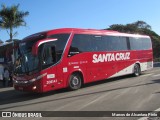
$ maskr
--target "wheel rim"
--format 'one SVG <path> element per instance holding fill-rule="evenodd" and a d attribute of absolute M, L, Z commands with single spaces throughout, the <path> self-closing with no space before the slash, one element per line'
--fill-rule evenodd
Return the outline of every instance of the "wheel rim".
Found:
<path fill-rule="evenodd" d="M 73 87 L 78 86 L 79 82 L 79 79 L 75 76 L 75 78 L 74 76 L 71 82 L 72 86 Z"/>
<path fill-rule="evenodd" d="M 136 76 L 137 75 L 138 77 L 139 73 L 139 67 L 136 65 L 134 71 Z"/>

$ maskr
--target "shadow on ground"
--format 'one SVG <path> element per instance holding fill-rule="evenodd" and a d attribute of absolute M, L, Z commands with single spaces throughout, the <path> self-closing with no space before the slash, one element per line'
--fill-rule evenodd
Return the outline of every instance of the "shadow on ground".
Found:
<path fill-rule="evenodd" d="M 153 66 L 156 67 L 160 67 L 160 62 L 156 63 L 155 62 Z"/>
<path fill-rule="evenodd" d="M 11 103 L 16 103 L 20 102 L 27 101 L 44 97 L 51 96 L 53 95 L 53 98 L 51 99 L 40 101 L 38 102 L 28 103 L 21 105 L 15 105 L 8 107 L 0 108 L 0 110 L 4 110 L 6 109 L 18 107 L 30 105 L 34 105 L 37 104 L 50 102 L 62 100 L 66 99 L 79 97 L 86 96 L 94 94 L 99 94 L 114 91 L 124 89 L 136 87 L 139 87 L 154 84 L 160 83 L 160 79 L 154 79 L 156 80 L 152 80 L 152 82 L 148 83 L 135 85 L 131 86 L 119 87 L 111 89 L 102 90 L 102 91 L 93 92 L 85 93 L 79 93 L 75 95 L 69 95 L 66 97 L 61 96 L 63 97 L 55 98 L 54 96 L 55 94 L 59 94 L 68 92 L 72 92 L 67 89 L 63 89 L 49 92 L 42 94 L 30 93 L 26 93 L 13 90 L 13 89 L 11 90 L 0 92 L 0 105 L 3 105 Z M 119 80 L 124 80 L 129 77 L 127 76 L 123 76 L 125 77 L 120 77 L 112 79 L 105 80 L 88 84 L 82 87 L 84 88 L 81 89 L 86 89 L 88 87 L 95 85 L 103 84 L 104 83 L 113 82 Z"/>

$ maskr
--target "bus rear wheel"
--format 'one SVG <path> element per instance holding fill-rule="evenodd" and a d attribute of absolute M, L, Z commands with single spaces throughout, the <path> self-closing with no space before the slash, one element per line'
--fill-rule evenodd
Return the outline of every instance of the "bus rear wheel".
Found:
<path fill-rule="evenodd" d="M 69 89 L 72 90 L 79 90 L 77 89 L 81 88 L 82 84 L 82 79 L 80 75 L 81 74 L 75 73 L 74 73 L 70 76 L 69 83 Z"/>
<path fill-rule="evenodd" d="M 140 66 L 137 64 L 135 64 L 134 69 L 134 75 L 135 77 L 140 76 L 141 72 Z"/>

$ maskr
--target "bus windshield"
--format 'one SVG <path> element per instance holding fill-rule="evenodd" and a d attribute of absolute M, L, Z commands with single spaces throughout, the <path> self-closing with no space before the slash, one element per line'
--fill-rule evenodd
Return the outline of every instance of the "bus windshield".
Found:
<path fill-rule="evenodd" d="M 61 60 L 62 55 L 66 44 L 70 34 L 54 34 L 46 37 L 46 38 L 51 38 L 58 39 L 55 41 L 45 42 L 41 45 L 40 45 L 38 49 L 39 53 L 39 55 L 33 55 L 32 50 L 33 45 L 40 40 L 46 39 L 45 38 L 45 37 L 37 38 L 29 40 L 25 40 L 25 41 L 19 44 L 19 46 L 20 56 L 17 58 L 16 63 L 16 70 L 15 70 L 17 74 L 21 74 L 26 73 L 31 74 L 29 73 L 35 72 L 39 70 L 40 70 L 40 68 L 44 69 L 56 63 Z"/>
<path fill-rule="evenodd" d="M 18 54 L 19 53 L 16 60 L 15 65 L 15 69 L 16 73 L 20 74 L 34 72 L 32 71 L 36 71 L 38 70 L 39 62 L 38 56 L 34 56 L 32 53 L 32 47 L 36 42 L 45 38 L 46 38 L 46 36 L 42 34 L 37 34 L 39 35 L 34 35 L 30 37 L 24 38 L 25 41 L 20 43 L 19 45 L 19 49 L 18 52 L 19 50 Z"/>

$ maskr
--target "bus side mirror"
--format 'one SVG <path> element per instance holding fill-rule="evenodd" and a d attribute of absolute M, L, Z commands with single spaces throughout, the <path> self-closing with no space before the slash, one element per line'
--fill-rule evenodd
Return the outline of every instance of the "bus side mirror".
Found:
<path fill-rule="evenodd" d="M 81 53 L 80 52 L 78 48 L 74 47 L 71 46 L 68 54 L 68 57 L 70 57 L 74 55 Z"/>
<path fill-rule="evenodd" d="M 68 57 L 70 57 L 74 55 L 81 53 L 79 52 L 69 52 Z"/>
<path fill-rule="evenodd" d="M 54 41 L 58 40 L 56 38 L 54 39 L 44 39 L 37 42 L 32 46 L 32 54 L 36 56 L 38 55 L 38 50 L 39 46 L 45 43 L 53 41 Z"/>

